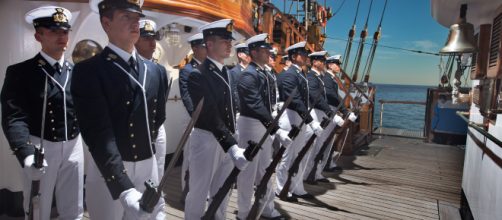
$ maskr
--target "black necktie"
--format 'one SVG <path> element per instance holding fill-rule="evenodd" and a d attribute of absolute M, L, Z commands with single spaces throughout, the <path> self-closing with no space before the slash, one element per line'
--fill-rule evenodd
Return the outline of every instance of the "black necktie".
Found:
<path fill-rule="evenodd" d="M 62 72 L 61 65 L 57 61 L 54 65 L 55 72 L 54 77 L 58 83 L 62 84 L 63 83 L 62 81 L 63 75 L 62 77 Z"/>
<path fill-rule="evenodd" d="M 138 76 L 137 67 L 136 62 L 132 56 L 131 56 L 129 60 L 129 66 L 130 66 L 132 70 L 132 74 L 137 80 Z"/>

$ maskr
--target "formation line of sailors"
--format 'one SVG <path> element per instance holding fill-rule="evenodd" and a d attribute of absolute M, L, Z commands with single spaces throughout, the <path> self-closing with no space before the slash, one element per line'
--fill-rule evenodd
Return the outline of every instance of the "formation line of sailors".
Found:
<path fill-rule="evenodd" d="M 91 6 L 99 15 L 101 25 L 110 41 L 102 52 L 74 66 L 63 57 L 69 41 L 71 12 L 65 8 L 53 6 L 40 7 L 27 13 L 24 19 L 35 27 L 34 37 L 43 48 L 35 57 L 8 67 L 1 94 L 2 124 L 5 135 L 24 172 L 24 211 L 30 215 L 31 181 L 40 181 L 40 204 L 36 214 L 43 220 L 49 219 L 54 194 L 60 219 L 82 219 L 84 210 L 84 141 L 93 159 L 86 161 L 86 198 L 87 210 L 91 219 L 166 219 L 164 198 L 159 199 L 152 212 L 146 212 L 140 205 L 146 179 L 158 184 L 163 175 L 166 150 L 166 135 L 164 127 L 169 77 L 165 68 L 151 60 L 155 49 L 156 23 L 142 18 L 142 0 L 91 0 Z M 201 219 L 207 205 L 235 166 L 241 171 L 237 179 L 238 219 L 246 219 L 251 209 L 254 188 L 262 179 L 278 145 L 287 148 L 276 168 L 276 178 L 268 181 L 266 194 L 262 199 L 261 217 L 269 219 L 286 219 L 274 206 L 274 199 L 283 189 L 292 162 L 313 133 L 318 137 L 313 147 L 304 157 L 290 187 L 286 201 L 295 202 L 299 198 L 312 198 L 303 185 L 311 168 L 318 165 L 314 183 L 329 181 L 321 174 L 327 163 L 336 166 L 329 157 L 330 148 L 326 149 L 321 163 L 315 164 L 313 159 L 336 126 L 342 126 L 346 120 L 355 121 L 357 117 L 341 104 L 339 92 L 340 80 L 337 75 L 340 56 L 327 57 L 326 51 L 309 52 L 304 41 L 286 48 L 287 55 L 281 58 L 286 66 L 280 74 L 274 71 L 276 53 L 269 42 L 268 34 L 258 34 L 233 48 L 233 20 L 224 19 L 199 27 L 199 33 L 187 39 L 193 51 L 193 58 L 179 71 L 179 86 L 183 103 L 190 116 L 194 111 L 194 104 L 205 98 L 203 108 L 185 147 L 181 186 L 186 195 L 184 209 L 186 219 Z M 267 130 L 271 131 L 254 160 L 249 161 L 245 154 L 249 141 L 258 142 Z M 232 69 L 228 69 L 223 61 L 231 56 L 232 48 L 236 50 L 239 63 Z M 228 195 L 215 215 L 215 219 L 225 219 Z M 292 100 L 276 124 L 272 122 L 285 101 L 292 96 Z M 34 166 L 38 149 L 44 149 L 42 168 Z M 291 129 L 305 122 L 296 139 L 290 136 Z M 327 118 L 332 120 L 326 128 L 320 123 Z"/>

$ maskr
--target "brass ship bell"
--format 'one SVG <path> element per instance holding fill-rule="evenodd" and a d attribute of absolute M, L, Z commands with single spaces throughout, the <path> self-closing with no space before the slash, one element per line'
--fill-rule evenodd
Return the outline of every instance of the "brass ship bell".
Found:
<path fill-rule="evenodd" d="M 472 53 L 477 51 L 477 45 L 474 36 L 474 28 L 472 24 L 466 22 L 466 18 L 467 4 L 463 4 L 461 5 L 459 21 L 457 24 L 453 24 L 450 28 L 450 33 L 449 31 L 448 39 L 444 47 L 440 51 L 440 53 L 445 54 L 455 54 L 468 53 Z"/>

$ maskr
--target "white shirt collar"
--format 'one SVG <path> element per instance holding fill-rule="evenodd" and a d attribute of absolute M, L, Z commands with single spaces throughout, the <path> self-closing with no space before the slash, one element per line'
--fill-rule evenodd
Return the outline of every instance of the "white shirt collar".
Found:
<path fill-rule="evenodd" d="M 133 53 L 128 53 L 128 52 L 118 47 L 110 42 L 109 41 L 108 47 L 113 51 L 121 58 L 127 63 L 129 63 L 129 60 L 131 55 L 136 62 L 136 52 L 135 47 L 132 52 Z"/>
<path fill-rule="evenodd" d="M 64 61 L 64 53 L 62 56 L 59 60 L 57 60 L 49 56 L 49 55 L 42 51 L 40 51 L 41 56 L 42 56 L 53 68 L 57 61 L 57 64 L 58 62 L 60 66 L 63 67 Z"/>
<path fill-rule="evenodd" d="M 220 63 L 209 57 L 206 58 L 208 59 L 215 64 L 220 71 L 222 71 L 224 66 L 224 65 Z"/>
<path fill-rule="evenodd" d="M 317 76 L 320 76 L 321 74 L 319 71 L 314 68 L 311 68 L 311 70 L 315 73 L 316 73 Z"/>
<path fill-rule="evenodd" d="M 202 63 L 199 61 L 199 60 L 194 57 L 191 58 L 199 65 Z"/>

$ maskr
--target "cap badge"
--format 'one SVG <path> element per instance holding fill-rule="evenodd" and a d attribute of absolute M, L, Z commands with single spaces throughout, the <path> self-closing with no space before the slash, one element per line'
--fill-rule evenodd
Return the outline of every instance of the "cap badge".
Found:
<path fill-rule="evenodd" d="M 232 32 L 234 28 L 233 26 L 233 22 L 229 22 L 231 23 L 227 24 L 226 29 L 228 32 Z"/>
<path fill-rule="evenodd" d="M 145 31 L 149 31 L 153 32 L 154 31 L 153 26 L 149 23 L 151 22 L 145 22 L 144 29 Z"/>
<path fill-rule="evenodd" d="M 140 5 L 140 0 L 127 0 L 128 2 L 134 4 L 138 6 Z"/>
<path fill-rule="evenodd" d="M 46 62 L 44 60 L 40 59 L 39 58 L 38 62 L 40 66 L 42 66 L 46 65 Z"/>
<path fill-rule="evenodd" d="M 66 15 L 63 13 L 64 9 L 62 8 L 55 8 L 56 12 L 53 16 L 53 17 L 54 22 L 65 23 L 63 22 L 68 22 Z"/>

